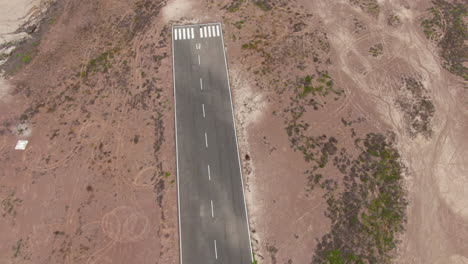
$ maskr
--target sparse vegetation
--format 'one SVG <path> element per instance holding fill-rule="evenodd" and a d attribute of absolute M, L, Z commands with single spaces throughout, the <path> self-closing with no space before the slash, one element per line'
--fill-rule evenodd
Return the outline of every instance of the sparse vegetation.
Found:
<path fill-rule="evenodd" d="M 356 18 L 353 18 L 354 31 L 355 33 L 359 33 L 367 29 L 367 26 L 361 21 Z"/>
<path fill-rule="evenodd" d="M 376 17 L 379 15 L 380 11 L 380 7 L 377 0 L 350 0 L 350 2 L 351 4 L 359 6 L 363 11 L 375 17 Z"/>
<path fill-rule="evenodd" d="M 269 11 L 273 9 L 273 6 L 271 2 L 267 0 L 253 0 L 253 3 L 262 10 L 265 11 Z"/>
<path fill-rule="evenodd" d="M 31 60 L 32 59 L 30 55 L 26 54 L 17 54 L 16 57 L 19 58 L 20 58 L 20 60 L 24 63 L 29 63 Z"/>
<path fill-rule="evenodd" d="M 241 21 L 238 21 L 232 24 L 238 29 L 242 29 L 242 25 L 243 26 L 245 22 L 244 20 L 239 20 Z"/>
<path fill-rule="evenodd" d="M 245 1 L 243 0 L 234 0 L 232 1 L 231 2 L 231 3 L 223 7 L 225 9 L 230 12 L 237 12 L 240 8 L 242 4 Z"/>
<path fill-rule="evenodd" d="M 459 1 L 449 2 L 442 0 L 435 0 L 432 7 L 428 10 L 430 15 L 424 19 L 421 23 L 424 33 L 428 39 L 436 41 L 440 50 L 440 54 L 443 59 L 443 66 L 452 73 L 462 77 L 466 80 L 468 80 L 468 68 L 463 64 L 467 62 L 468 54 L 468 48 L 466 43 L 468 42 L 468 6 L 464 3 Z"/>
<path fill-rule="evenodd" d="M 111 49 L 102 53 L 96 57 L 90 60 L 86 66 L 85 66 L 83 71 L 80 74 L 81 77 L 85 78 L 89 76 L 89 74 L 98 72 L 103 73 L 107 73 L 110 67 L 111 69 L 112 65 L 112 59 L 114 58 L 115 54 L 119 52 L 120 49 L 118 47 Z"/>
<path fill-rule="evenodd" d="M 300 80 L 298 87 L 301 91 L 298 96 L 302 98 L 307 96 L 308 94 L 324 96 L 328 95 L 331 91 L 337 95 L 341 95 L 342 91 L 334 89 L 334 83 L 331 77 L 326 73 L 319 73 L 317 79 L 315 79 L 315 75 L 308 75 Z"/>
<path fill-rule="evenodd" d="M 370 47 L 369 52 L 372 56 L 377 57 L 383 54 L 383 45 L 382 43 L 378 43 Z"/>
<path fill-rule="evenodd" d="M 434 106 L 422 83 L 414 77 L 406 76 L 402 78 L 402 85 L 400 89 L 401 95 L 396 99 L 396 104 L 400 109 L 403 112 L 404 118 L 408 133 L 413 138 L 420 134 L 426 138 L 430 138 L 432 134 L 432 120 L 435 110 Z"/>
<path fill-rule="evenodd" d="M 242 45 L 241 48 L 245 50 L 254 50 L 258 48 L 258 44 L 262 42 L 260 40 L 256 40 L 254 41 L 253 40 L 249 41 L 249 42 Z"/>
<path fill-rule="evenodd" d="M 23 201 L 15 196 L 15 192 L 12 192 L 2 200 L 0 204 L 1 205 L 2 217 L 6 217 L 8 215 L 14 218 L 15 217 L 17 213 L 16 209 L 18 208 L 16 207 L 21 205 Z"/>
<path fill-rule="evenodd" d="M 402 182 L 403 167 L 399 160 L 399 155 L 389 139 L 382 135 L 370 133 L 365 138 L 356 140 L 356 147 L 362 151 L 357 158 L 350 162 L 347 154 L 343 150 L 336 159 L 336 165 L 341 167 L 345 175 L 343 185 L 344 190 L 338 194 L 332 189 L 328 189 L 325 195 L 328 206 L 326 214 L 332 222 L 331 230 L 328 234 L 324 235 L 317 246 L 315 255 L 312 263 L 390 263 L 392 256 L 391 252 L 395 249 L 397 242 L 396 236 L 404 230 L 403 226 L 406 220 L 406 210 L 407 202 Z M 327 178 L 319 181 L 326 182 Z M 349 163 L 351 168 L 347 169 Z"/>
<path fill-rule="evenodd" d="M 396 14 L 392 14 L 387 17 L 387 25 L 392 26 L 397 26 L 401 24 L 401 22 L 400 17 Z"/>

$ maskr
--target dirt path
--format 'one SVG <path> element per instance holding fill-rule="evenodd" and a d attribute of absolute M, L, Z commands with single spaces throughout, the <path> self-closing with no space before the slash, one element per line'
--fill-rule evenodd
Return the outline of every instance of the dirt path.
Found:
<path fill-rule="evenodd" d="M 435 47 L 424 38 L 419 24 L 427 6 L 425 2 L 384 1 L 380 2 L 382 11 L 378 19 L 369 16 L 357 8 L 344 3 L 331 4 L 325 1 L 317 1 L 309 7 L 322 10 L 321 16 L 331 37 L 331 42 L 335 51 L 335 67 L 350 79 L 355 93 L 361 93 L 363 97 L 373 101 L 380 114 L 379 121 L 389 124 L 398 135 L 400 149 L 408 167 L 408 190 L 410 201 L 407 229 L 400 251 L 399 263 L 468 263 L 468 202 L 466 195 L 468 188 L 468 181 L 466 177 L 468 170 L 468 141 L 465 135 L 468 125 L 463 120 L 467 120 L 466 93 L 461 83 L 441 67 Z M 419 75 L 422 83 L 432 99 L 436 109 L 433 121 L 433 136 L 427 140 L 422 135 L 415 138 L 408 135 L 402 113 L 395 103 L 399 96 L 398 88 L 401 84 L 400 78 L 405 75 Z M 353 18 L 361 19 L 367 29 L 365 33 L 355 34 L 350 24 Z M 383 43 L 383 55 L 377 59 L 370 56 L 368 50 L 375 43 Z M 400 16 L 401 24 L 396 27 L 387 24 L 386 16 L 393 14 Z"/>

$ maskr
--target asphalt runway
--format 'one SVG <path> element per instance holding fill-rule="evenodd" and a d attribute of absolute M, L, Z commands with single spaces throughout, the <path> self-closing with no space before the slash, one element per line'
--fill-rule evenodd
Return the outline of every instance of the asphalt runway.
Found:
<path fill-rule="evenodd" d="M 205 264 L 209 263 L 238 264 L 252 264 L 252 254 L 238 150 L 224 47 L 222 27 L 220 23 L 177 26 L 172 27 L 173 61 L 176 126 L 178 204 L 179 210 L 180 264 Z"/>

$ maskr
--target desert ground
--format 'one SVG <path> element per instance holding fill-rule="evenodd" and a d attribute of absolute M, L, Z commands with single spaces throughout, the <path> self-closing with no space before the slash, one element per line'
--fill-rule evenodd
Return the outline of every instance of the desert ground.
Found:
<path fill-rule="evenodd" d="M 348 0 L 324 1 L 245 0 L 223 1 L 193 0 L 89 1 L 56 0 L 38 2 L 11 12 L 9 19 L 1 19 L 0 138 L 0 263 L 178 263 L 177 203 L 171 44 L 171 25 L 213 22 L 223 22 L 227 56 L 242 162 L 253 249 L 258 263 L 287 264 L 318 263 L 468 263 L 468 136 L 467 3 L 462 1 Z M 13 149 L 18 139 L 27 139 L 29 143 L 24 151 Z"/>

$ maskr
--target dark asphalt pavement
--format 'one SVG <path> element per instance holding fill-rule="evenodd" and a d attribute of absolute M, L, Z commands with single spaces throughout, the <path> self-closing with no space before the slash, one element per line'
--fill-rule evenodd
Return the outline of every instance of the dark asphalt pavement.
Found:
<path fill-rule="evenodd" d="M 235 264 L 252 264 L 251 248 L 237 144 L 232 109 L 232 105 L 225 58 L 221 24 L 211 24 L 180 26 L 173 26 L 173 64 L 176 107 L 177 174 L 178 178 L 180 248 L 181 264 L 208 264 L 212 263 Z"/>

